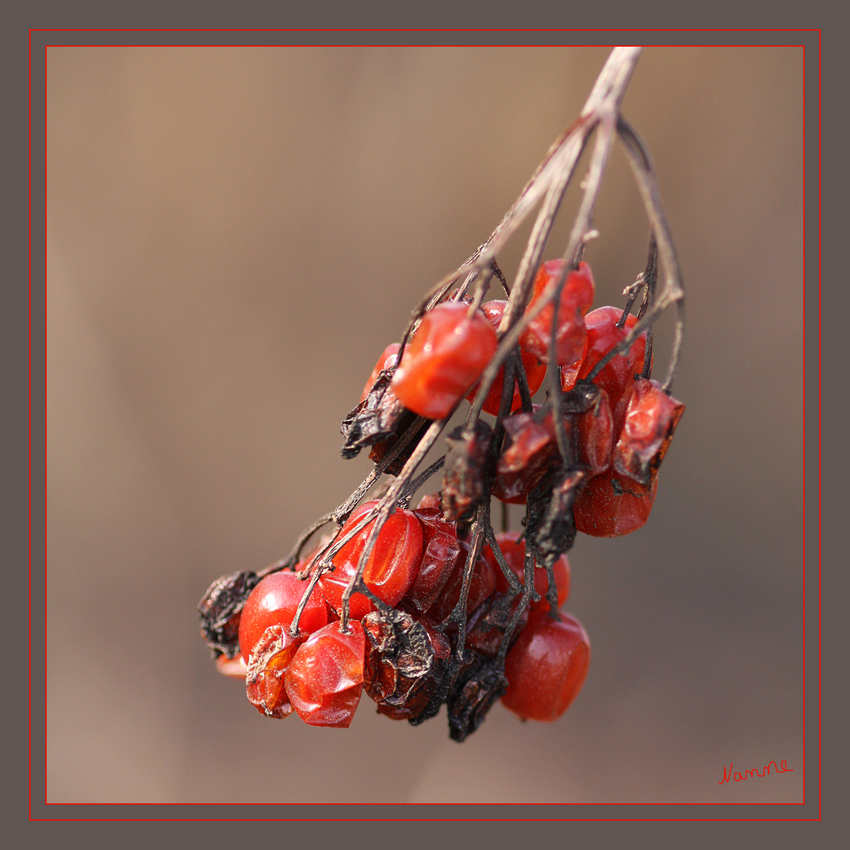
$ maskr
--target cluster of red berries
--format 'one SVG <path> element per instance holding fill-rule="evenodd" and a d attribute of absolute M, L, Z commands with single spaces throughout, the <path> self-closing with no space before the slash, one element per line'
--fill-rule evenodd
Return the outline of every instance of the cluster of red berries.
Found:
<path fill-rule="evenodd" d="M 570 570 L 566 555 L 578 531 L 597 536 L 616 536 L 645 524 L 657 490 L 657 471 L 685 407 L 649 377 L 651 358 L 645 333 L 622 345 L 637 318 L 611 306 L 592 310 L 595 283 L 586 262 L 571 270 L 560 260 L 541 265 L 527 309 L 527 319 L 510 361 L 506 358 L 481 407 L 497 419 L 493 426 L 478 417 L 449 436 L 442 490 L 408 511 L 406 497 L 398 498 L 375 535 L 370 533 L 382 507 L 378 501 L 361 503 L 309 557 L 266 574 L 238 573 L 215 582 L 201 602 L 202 631 L 224 671 L 245 678 L 248 698 L 265 716 L 281 718 L 294 712 L 311 725 L 348 727 L 364 690 L 383 715 L 420 724 L 447 705 L 451 737 L 463 741 L 497 700 L 524 719 L 557 720 L 579 692 L 589 667 L 589 641 L 579 621 L 559 611 L 570 593 Z M 343 420 L 344 458 L 367 446 L 383 471 L 398 476 L 431 421 L 448 419 L 463 398 L 475 399 L 483 373 L 496 354 L 506 301 L 490 301 L 478 307 L 460 299 L 439 304 L 425 314 L 405 346 L 391 345 L 382 354 L 356 408 Z M 494 534 L 489 519 L 490 497 L 527 507 L 523 533 Z M 558 383 L 540 406 L 530 402 L 549 373 Z M 563 280 L 557 305 L 545 302 L 553 279 Z M 367 561 L 361 565 L 370 536 L 376 537 Z"/>
<path fill-rule="evenodd" d="M 429 496 L 414 510 L 397 509 L 383 526 L 361 577 L 370 595 L 352 594 L 346 628 L 342 628 L 343 593 L 355 572 L 370 529 L 362 521 L 375 515 L 376 501 L 362 504 L 339 530 L 338 540 L 362 526 L 335 554 L 333 571 L 322 573 L 313 590 L 292 571 L 276 570 L 257 582 L 240 573 L 222 580 L 211 588 L 202 604 L 208 624 L 220 617 L 236 586 L 245 601 L 227 640 L 220 632 L 212 637 L 223 658 L 234 653 L 235 661 L 221 661 L 233 674 L 245 678 L 248 698 L 265 716 L 282 719 L 294 711 L 309 725 L 348 727 L 364 690 L 376 703 L 380 714 L 419 723 L 447 704 L 454 737 L 462 738 L 475 728 L 496 697 L 521 717 L 553 721 L 565 710 L 584 682 L 589 658 L 589 641 L 579 622 L 566 615 L 549 617 L 547 570 L 535 567 L 531 604 L 519 611 L 520 592 L 514 591 L 490 545 L 475 558 L 466 592 L 463 661 L 448 674 L 458 647 L 459 627 L 449 620 L 463 593 L 464 567 L 470 557 L 470 543 L 462 525 L 443 519 L 439 496 Z M 515 532 L 495 536 L 501 558 L 514 576 L 514 586 L 522 587 L 526 557 L 525 543 Z M 553 565 L 558 607 L 566 601 L 570 588 L 570 567 L 564 554 Z M 501 651 L 506 677 L 497 691 L 487 687 Z M 321 549 L 297 565 L 298 571 L 321 559 Z M 518 622 L 507 641 L 505 628 L 513 618 Z M 291 631 L 300 603 L 302 608 L 295 635 Z"/>

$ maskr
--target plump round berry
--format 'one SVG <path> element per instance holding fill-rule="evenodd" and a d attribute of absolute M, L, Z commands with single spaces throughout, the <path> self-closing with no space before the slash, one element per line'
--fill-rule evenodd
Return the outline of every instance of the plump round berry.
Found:
<path fill-rule="evenodd" d="M 616 355 L 605 365 L 594 379 L 595 384 L 606 391 L 613 416 L 615 436 L 620 434 L 625 416 L 625 411 L 635 383 L 635 374 L 642 372 L 645 354 L 646 338 L 645 332 L 633 341 L 629 349 Z M 588 347 L 578 375 L 579 379 L 585 378 L 601 359 L 624 338 L 637 321 L 636 316 L 628 315 L 623 328 L 617 327 L 623 311 L 613 306 L 604 306 L 590 312 L 585 318 L 588 337 Z"/>
<path fill-rule="evenodd" d="M 496 538 L 506 562 L 521 584 L 524 584 L 524 577 L 526 546 L 521 532 L 511 531 L 497 534 Z M 557 592 L 557 606 L 562 606 L 569 597 L 571 582 L 571 575 L 569 563 L 566 554 L 562 554 L 553 565 L 553 571 Z M 548 610 L 549 604 L 546 596 L 548 592 L 548 574 L 545 567 L 534 567 L 534 590 L 542 597 L 530 606 L 534 609 Z M 496 578 L 496 592 L 505 594 L 510 588 L 508 581 L 502 571 L 490 546 L 486 544 L 481 555 L 493 565 Z"/>
<path fill-rule="evenodd" d="M 652 508 L 657 488 L 657 476 L 653 479 L 648 493 L 641 493 L 629 479 L 620 476 L 612 470 L 590 479 L 576 498 L 573 509 L 577 530 L 589 535 L 599 537 L 612 537 L 630 533 L 640 528 L 646 523 Z"/>
<path fill-rule="evenodd" d="M 501 702 L 511 711 L 523 718 L 549 722 L 557 720 L 573 701 L 584 683 L 589 666 L 590 646 L 588 637 L 580 622 L 571 616 L 562 614 L 560 620 L 551 619 L 544 611 L 532 611 L 527 624 L 507 654 L 505 665 L 505 674 L 509 684 Z"/>
<path fill-rule="evenodd" d="M 285 675 L 285 688 L 292 706 L 304 722 L 310 725 L 348 728 L 361 698 L 364 678 L 365 636 L 360 622 L 350 619 L 347 632 L 342 632 L 340 621 L 333 622 L 313 634 L 299 647 L 288 666 Z"/>
<path fill-rule="evenodd" d="M 399 602 L 415 580 L 423 552 L 423 530 L 414 512 L 396 509 L 381 529 L 363 573 L 363 581 L 372 593 L 392 607 Z M 322 575 L 320 584 L 329 605 L 339 614 L 342 610 L 343 593 L 354 575 L 372 527 L 370 522 L 347 543 L 340 550 L 333 558 L 334 570 Z M 349 614 L 356 619 L 361 619 L 375 608 L 371 600 L 361 593 L 354 593 L 349 600 Z M 340 537 L 352 530 L 378 502 L 371 501 L 362 504 L 352 513 L 340 532 Z"/>
<path fill-rule="evenodd" d="M 442 303 L 424 315 L 420 325 L 405 348 L 391 384 L 392 389 L 406 408 L 421 416 L 432 419 L 441 419 L 449 415 L 455 406 L 478 380 L 497 349 L 498 342 L 495 330 L 480 309 L 468 319 L 469 305 L 462 301 Z"/>
<path fill-rule="evenodd" d="M 546 374 L 546 364 L 537 357 L 520 346 L 520 356 L 526 376 L 530 394 L 534 395 L 541 386 Z M 498 415 L 501 405 L 505 371 L 506 367 L 502 366 L 484 401 L 483 410 L 494 416 Z M 481 308 L 491 325 L 496 330 L 501 322 L 507 301 L 490 301 L 482 304 Z M 519 390 L 515 383 L 510 413 L 521 408 L 521 398 Z M 467 395 L 468 400 L 472 403 L 477 392 L 477 383 Z"/>
<path fill-rule="evenodd" d="M 583 317 L 593 303 L 594 285 L 590 267 L 584 261 L 579 268 L 568 273 L 560 296 L 555 345 L 556 361 L 559 366 L 569 366 L 580 356 L 585 344 L 587 333 Z M 554 305 L 550 303 L 531 321 L 520 337 L 520 343 L 527 351 L 535 355 L 544 363 L 548 363 L 550 339 L 553 331 Z M 534 289 L 528 308 L 534 306 L 551 280 L 563 271 L 564 260 L 555 260 L 542 264 L 534 281 Z"/>
<path fill-rule="evenodd" d="M 396 365 L 398 358 L 398 352 L 400 348 L 400 343 L 391 343 L 384 351 L 378 360 L 374 369 L 363 390 L 360 401 L 364 401 L 368 395 L 381 372 L 389 369 Z"/>
<path fill-rule="evenodd" d="M 239 643 L 242 656 L 247 663 L 254 646 L 269 626 L 280 625 L 287 629 L 291 626 L 299 603 L 308 586 L 308 582 L 300 580 L 291 571 L 280 571 L 271 574 L 262 579 L 249 596 L 242 611 L 239 628 Z M 328 623 L 327 605 L 320 588 L 315 587 L 306 603 L 299 622 L 299 632 L 310 634 Z"/>

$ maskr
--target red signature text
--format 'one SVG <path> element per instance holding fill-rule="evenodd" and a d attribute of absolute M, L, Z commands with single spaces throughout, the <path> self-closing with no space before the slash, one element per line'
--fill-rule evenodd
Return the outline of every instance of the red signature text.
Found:
<path fill-rule="evenodd" d="M 793 772 L 793 769 L 787 766 L 787 760 L 782 760 L 779 768 L 774 760 L 767 765 L 763 767 L 763 773 L 754 768 L 742 773 L 732 771 L 733 763 L 729 764 L 728 773 L 725 765 L 723 771 L 723 779 L 717 783 L 722 784 L 733 779 L 737 782 L 743 781 L 755 777 L 765 777 L 771 773 L 771 765 L 776 773 Z"/>

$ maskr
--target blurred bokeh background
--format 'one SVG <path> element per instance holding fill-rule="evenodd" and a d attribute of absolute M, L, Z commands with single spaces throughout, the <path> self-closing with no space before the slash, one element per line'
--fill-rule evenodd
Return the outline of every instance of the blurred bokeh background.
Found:
<path fill-rule="evenodd" d="M 53 48 L 48 48 L 47 412 L 48 802 L 364 803 L 801 802 L 803 784 L 803 63 L 799 48 L 647 48 L 638 63 L 623 109 L 652 152 L 685 277 L 688 304 L 685 349 L 673 393 L 688 406 L 662 470 L 654 512 L 643 530 L 611 541 L 580 537 L 572 552 L 573 590 L 568 607 L 592 637 L 592 664 L 584 690 L 557 724 L 522 723 L 498 704 L 476 734 L 460 745 L 448 740 L 445 713 L 417 728 L 378 716 L 366 698 L 347 732 L 263 719 L 246 701 L 240 684 L 218 675 L 200 638 L 195 606 L 212 579 L 239 568 L 259 569 L 286 553 L 299 530 L 346 498 L 370 468 L 366 457 L 341 461 L 339 426 L 385 345 L 397 339 L 418 296 L 486 239 L 560 130 L 575 118 L 608 54 L 608 48 Z M 614 153 L 595 218 L 600 237 L 588 249 L 601 303 L 615 303 L 646 261 L 647 225 L 623 154 Z M 724 764 L 743 770 L 784 759 L 796 772 L 720 785 Z M 579 191 L 574 187 L 546 256 L 560 255 Z M 655 364 L 665 363 L 672 321 L 661 319 Z M 509 277 L 521 256 L 522 233 L 499 260 Z"/>

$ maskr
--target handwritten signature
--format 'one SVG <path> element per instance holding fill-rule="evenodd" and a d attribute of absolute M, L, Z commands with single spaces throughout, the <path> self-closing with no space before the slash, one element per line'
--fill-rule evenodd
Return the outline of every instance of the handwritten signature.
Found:
<path fill-rule="evenodd" d="M 736 772 L 732 772 L 733 763 L 729 764 L 728 773 L 725 765 L 723 771 L 723 779 L 717 783 L 722 784 L 733 779 L 737 782 L 744 781 L 755 776 L 762 777 L 769 775 L 771 770 L 771 764 L 775 773 L 793 772 L 793 769 L 787 766 L 787 760 L 780 760 L 781 767 L 777 767 L 776 762 L 772 761 L 763 768 L 762 774 L 755 768 L 748 770 L 744 773 Z"/>

